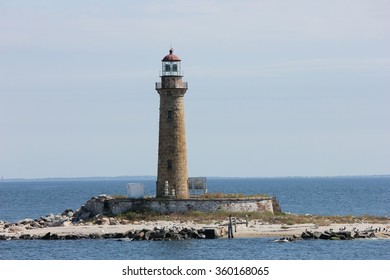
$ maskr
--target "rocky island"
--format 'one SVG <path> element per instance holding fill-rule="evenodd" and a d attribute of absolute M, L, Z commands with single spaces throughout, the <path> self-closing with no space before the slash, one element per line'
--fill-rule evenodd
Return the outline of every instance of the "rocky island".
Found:
<path fill-rule="evenodd" d="M 275 237 L 277 242 L 285 242 L 310 239 L 343 240 L 348 240 L 366 238 L 390 238 L 390 219 L 386 217 L 379 217 L 365 216 L 361 217 L 347 216 L 327 216 L 301 215 L 278 212 L 279 213 L 261 212 L 230 212 L 222 211 L 210 212 L 190 211 L 186 213 L 173 213 L 127 212 L 116 215 L 92 214 L 84 205 L 77 210 L 67 209 L 60 214 L 51 214 L 35 219 L 26 219 L 12 223 L 0 221 L 0 240 L 15 240 L 19 239 L 28 240 L 39 239 L 50 240 L 89 239 L 99 239 L 114 238 L 120 240 L 152 240 L 156 241 L 215 238 L 227 238 L 229 225 L 234 229 L 231 237 L 240 238 Z"/>

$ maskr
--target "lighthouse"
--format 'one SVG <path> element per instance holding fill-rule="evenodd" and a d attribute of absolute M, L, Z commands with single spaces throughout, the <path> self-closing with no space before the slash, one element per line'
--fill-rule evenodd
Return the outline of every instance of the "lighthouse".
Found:
<path fill-rule="evenodd" d="M 162 60 L 162 67 L 160 75 L 161 81 L 156 83 L 156 89 L 160 97 L 159 122 L 158 168 L 157 172 L 156 193 L 156 198 L 171 197 L 179 199 L 189 199 L 186 142 L 184 112 L 184 96 L 188 88 L 188 83 L 182 81 L 181 59 L 173 53 L 172 47 L 166 56 Z"/>

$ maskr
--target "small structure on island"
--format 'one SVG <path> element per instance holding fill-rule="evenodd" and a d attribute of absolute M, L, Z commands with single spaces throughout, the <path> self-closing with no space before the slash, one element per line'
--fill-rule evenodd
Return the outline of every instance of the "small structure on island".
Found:
<path fill-rule="evenodd" d="M 189 178 L 188 179 L 188 187 L 190 196 L 194 196 L 205 195 L 207 192 L 207 181 L 206 177 L 191 177 Z"/>
<path fill-rule="evenodd" d="M 145 195 L 144 188 L 144 184 L 140 183 L 128 183 L 127 188 L 127 196 L 130 198 L 144 198 L 144 193 Z"/>
<path fill-rule="evenodd" d="M 162 60 L 161 81 L 156 83 L 156 89 L 160 97 L 159 128 L 158 163 L 158 167 L 156 187 L 156 198 L 169 197 L 174 197 L 180 199 L 189 199 L 188 184 L 187 159 L 185 130 L 184 113 L 184 96 L 188 88 L 188 84 L 182 81 L 181 59 L 173 53 L 172 47 L 168 54 Z"/>

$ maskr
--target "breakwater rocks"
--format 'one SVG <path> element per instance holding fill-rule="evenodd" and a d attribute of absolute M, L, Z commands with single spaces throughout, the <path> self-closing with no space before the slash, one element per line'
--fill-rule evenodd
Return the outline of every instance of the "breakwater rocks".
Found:
<path fill-rule="evenodd" d="M 359 239 L 382 238 L 390 238 L 390 234 L 388 228 L 383 227 L 375 228 L 371 227 L 364 230 L 360 230 L 355 227 L 351 230 L 346 230 L 346 227 L 344 227 L 339 229 L 339 231 L 333 231 L 333 229 L 326 230 L 322 232 L 316 231 L 310 231 L 306 229 L 300 236 L 294 235 L 290 237 L 282 237 L 273 241 L 273 242 L 277 243 L 294 242 L 300 240 L 348 240 Z"/>
<path fill-rule="evenodd" d="M 306 230 L 301 234 L 301 238 L 304 239 L 312 239 L 333 240 L 350 240 L 355 239 L 372 238 L 376 238 L 375 232 L 379 230 L 377 229 L 369 229 L 362 231 L 355 230 L 353 231 L 341 230 L 336 232 L 331 229 L 330 229 L 323 232 L 314 232 Z"/>
<path fill-rule="evenodd" d="M 42 216 L 37 219 L 33 219 L 27 218 L 19 221 L 15 223 L 9 223 L 4 221 L 0 221 L 0 229 L 5 229 L 10 232 L 17 232 L 23 230 L 38 228 L 44 228 L 51 227 L 66 226 L 70 225 L 73 221 L 74 211 L 70 209 L 66 209 L 62 214 L 50 214 L 46 216 Z"/>
<path fill-rule="evenodd" d="M 36 239 L 47 240 L 65 240 L 88 239 L 116 239 L 122 241 L 140 241 L 144 240 L 157 241 L 185 240 L 192 239 L 213 239 L 219 237 L 217 231 L 214 229 L 198 229 L 190 228 L 192 229 L 176 227 L 168 228 L 165 227 L 161 228 L 156 227 L 152 230 L 148 229 L 136 230 L 131 230 L 124 233 L 105 233 L 97 234 L 99 233 L 83 234 L 71 234 L 61 235 L 49 232 L 43 235 L 33 235 L 27 234 L 15 235 L 11 237 L 4 235 L 0 235 L 0 240 L 13 240 L 17 239 L 22 240 L 32 240 Z"/>

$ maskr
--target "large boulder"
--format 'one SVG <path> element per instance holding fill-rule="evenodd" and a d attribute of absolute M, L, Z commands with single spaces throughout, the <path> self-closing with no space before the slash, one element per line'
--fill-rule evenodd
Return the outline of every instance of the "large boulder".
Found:
<path fill-rule="evenodd" d="M 44 240 L 49 240 L 51 235 L 51 233 L 49 232 L 47 233 L 43 236 L 40 238 Z"/>
<path fill-rule="evenodd" d="M 144 235 L 144 239 L 146 240 L 150 240 L 150 239 L 152 235 L 152 231 L 149 230 L 145 232 Z"/>
<path fill-rule="evenodd" d="M 54 214 L 50 214 L 46 216 L 41 216 L 41 217 L 40 219 L 45 222 L 53 222 L 55 220 L 55 216 Z"/>
<path fill-rule="evenodd" d="M 15 224 L 20 225 L 26 225 L 34 222 L 34 220 L 29 218 L 27 218 L 22 220 L 21 220 L 15 223 Z"/>
<path fill-rule="evenodd" d="M 64 212 L 60 215 L 64 216 L 71 217 L 69 218 L 73 217 L 74 213 L 75 212 L 71 209 L 68 209 L 64 210 Z"/>
<path fill-rule="evenodd" d="M 313 239 L 314 237 L 313 233 L 309 231 L 305 230 L 307 231 L 302 232 L 301 237 L 303 239 Z"/>
<path fill-rule="evenodd" d="M 87 211 L 83 212 L 77 214 L 79 215 L 75 217 L 77 217 L 76 220 L 77 221 L 83 221 L 87 220 L 91 218 L 91 213 Z"/>
<path fill-rule="evenodd" d="M 110 219 L 109 217 L 109 224 L 112 225 L 119 225 L 120 224 L 115 218 L 111 217 Z"/>
<path fill-rule="evenodd" d="M 321 233 L 319 239 L 328 240 L 332 239 L 331 238 L 331 235 L 326 233 Z"/>
<path fill-rule="evenodd" d="M 19 236 L 19 239 L 28 240 L 33 239 L 33 237 L 29 234 L 23 234 Z"/>
<path fill-rule="evenodd" d="M 352 239 L 352 235 L 350 231 L 338 231 L 340 232 L 336 232 L 335 235 L 335 236 L 340 238 L 342 240 L 350 240 Z"/>

